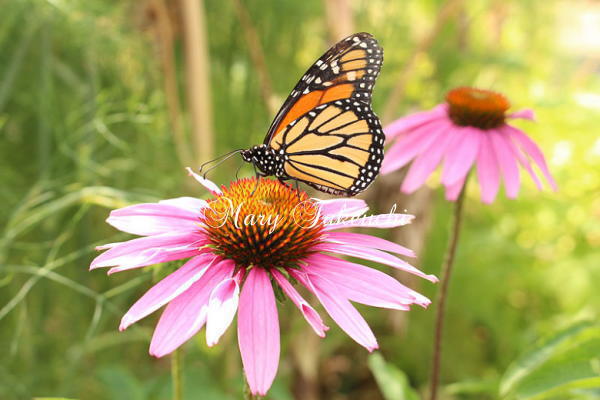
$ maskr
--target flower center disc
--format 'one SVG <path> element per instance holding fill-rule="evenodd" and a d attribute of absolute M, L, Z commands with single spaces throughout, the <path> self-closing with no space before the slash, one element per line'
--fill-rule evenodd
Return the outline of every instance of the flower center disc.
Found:
<path fill-rule="evenodd" d="M 496 128 L 504 124 L 506 111 L 510 108 L 510 103 L 502 94 L 490 91 L 466 87 L 462 87 L 451 90 L 446 96 L 446 100 L 449 106 L 449 116 L 456 125 L 463 126 L 470 126 L 485 130 Z"/>
<path fill-rule="evenodd" d="M 216 253 L 235 262 L 237 266 L 244 267 L 257 266 L 265 268 L 281 268 L 297 266 L 298 261 L 313 253 L 312 248 L 319 243 L 323 225 L 317 204 L 308 198 L 307 194 L 274 180 L 250 178 L 237 181 L 233 183 L 214 199 L 208 201 L 208 206 L 204 212 L 203 224 L 213 247 Z"/>

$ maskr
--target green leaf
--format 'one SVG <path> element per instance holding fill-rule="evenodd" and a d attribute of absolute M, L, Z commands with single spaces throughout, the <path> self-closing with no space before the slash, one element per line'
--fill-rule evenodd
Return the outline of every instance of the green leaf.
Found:
<path fill-rule="evenodd" d="M 579 322 L 555 333 L 542 340 L 529 351 L 517 360 L 505 373 L 500 385 L 500 396 L 519 399 L 543 399 L 553 396 L 571 394 L 580 389 L 600 388 L 600 326 L 587 322 Z"/>
<path fill-rule="evenodd" d="M 444 392 L 453 396 L 464 395 L 484 395 L 488 398 L 492 398 L 498 393 L 498 378 L 487 378 L 483 379 L 469 379 L 449 384 L 444 387 Z"/>
<path fill-rule="evenodd" d="M 387 363 L 379 353 L 375 353 L 369 356 L 368 364 L 374 376 L 380 390 L 386 400 L 419 400 L 419 396 L 411 387 L 405 374 L 391 363 Z"/>

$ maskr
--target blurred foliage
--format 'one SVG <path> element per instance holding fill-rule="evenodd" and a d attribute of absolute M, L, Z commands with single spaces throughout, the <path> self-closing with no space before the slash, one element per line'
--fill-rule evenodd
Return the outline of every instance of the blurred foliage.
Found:
<path fill-rule="evenodd" d="M 515 362 L 506 372 L 501 381 L 500 392 L 503 397 L 521 399 L 539 399 L 550 398 L 560 395 L 576 398 L 587 399 L 593 398 L 600 393 L 600 326 L 587 323 L 578 323 L 563 330 L 541 341 Z"/>
<path fill-rule="evenodd" d="M 151 285 L 152 268 L 106 277 L 101 271 L 87 272 L 94 245 L 126 239 L 103 222 L 110 209 L 136 202 L 203 193 L 185 175 L 174 145 L 156 37 L 151 34 L 148 1 L 72 0 L 14 0 L 3 3 L 0 18 L 0 185 L 0 352 L 0 399 L 18 399 L 48 396 L 88 399 L 164 399 L 169 397 L 169 361 L 151 359 L 146 352 L 156 315 L 119 334 L 117 327 L 122 313 Z M 466 207 L 466 220 L 449 301 L 443 372 L 447 399 L 535 398 L 598 399 L 599 360 L 598 327 L 572 324 L 581 320 L 597 320 L 600 301 L 597 285 L 600 280 L 600 140 L 597 133 L 600 114 L 600 39 L 593 40 L 588 16 L 600 13 L 595 1 L 526 0 L 522 1 L 475 0 L 461 3 L 458 16 L 445 23 L 427 51 L 412 54 L 439 14 L 441 0 L 364 1 L 352 1 L 356 30 L 373 32 L 385 49 L 385 63 L 374 96 L 374 110 L 382 110 L 408 59 L 415 57 L 396 116 L 439 103 L 449 88 L 467 84 L 505 92 L 516 108 L 534 107 L 538 123 L 518 122 L 544 149 L 560 190 L 539 192 L 523 173 L 523 191 L 516 201 L 500 197 L 491 207 L 480 204 L 476 184 L 470 187 Z M 400 331 L 390 321 L 390 311 L 360 307 L 377 335 L 384 358 L 372 357 L 334 326 L 325 340 L 304 348 L 305 324 L 289 304 L 282 304 L 282 363 L 270 399 L 290 400 L 298 369 L 292 347 L 319 353 L 317 371 L 312 373 L 323 399 L 397 398 L 393 389 L 404 382 L 424 393 L 429 369 L 433 311 L 417 309 L 406 315 Z M 239 22 L 230 1 L 204 0 L 207 18 L 217 154 L 260 142 L 272 116 L 260 98 L 259 84 Z M 321 0 L 291 1 L 246 0 L 246 6 L 261 41 L 276 96 L 283 100 L 306 68 L 328 46 L 324 5 Z M 186 347 L 186 398 L 235 399 L 242 392 L 241 370 L 234 329 L 229 331 L 217 348 L 208 349 L 201 334 Z M 450 207 L 439 192 L 433 208 L 434 220 L 419 266 L 437 274 L 445 246 Z M 179 73 L 179 90 L 184 93 L 182 39 L 177 39 L 174 56 Z M 237 159 L 221 167 L 211 178 L 226 183 L 241 160 Z M 419 289 L 433 298 L 436 286 L 424 284 Z"/>
<path fill-rule="evenodd" d="M 369 366 L 385 399 L 386 400 L 418 400 L 419 398 L 417 394 L 411 387 L 405 374 L 395 366 L 386 362 L 379 353 L 374 353 L 369 358 Z"/>

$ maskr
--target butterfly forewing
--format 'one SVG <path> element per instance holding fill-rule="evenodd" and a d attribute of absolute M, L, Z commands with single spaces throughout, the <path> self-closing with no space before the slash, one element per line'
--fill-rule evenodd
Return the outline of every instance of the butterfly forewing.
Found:
<path fill-rule="evenodd" d="M 368 33 L 357 33 L 344 39 L 331 48 L 316 61 L 301 78 L 292 91 L 273 121 L 263 143 L 268 144 L 290 123 L 317 106 L 333 101 L 352 98 L 359 102 L 370 104 L 372 90 L 376 79 L 380 71 L 383 60 L 383 51 L 376 40 Z"/>

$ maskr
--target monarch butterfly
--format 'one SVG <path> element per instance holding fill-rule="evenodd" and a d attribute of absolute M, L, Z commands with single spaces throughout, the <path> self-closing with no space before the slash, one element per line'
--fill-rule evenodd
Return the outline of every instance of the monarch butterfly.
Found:
<path fill-rule="evenodd" d="M 252 163 L 260 176 L 274 175 L 281 180 L 291 179 L 305 183 L 321 191 L 336 195 L 353 196 L 366 189 L 377 175 L 383 158 L 384 135 L 379 120 L 371 108 L 371 93 L 383 61 L 383 50 L 370 33 L 356 33 L 340 41 L 323 54 L 308 70 L 296 85 L 274 119 L 262 144 L 240 151 L 244 161 Z"/>

